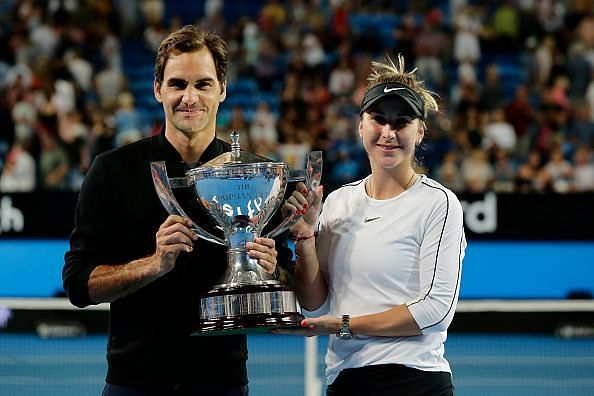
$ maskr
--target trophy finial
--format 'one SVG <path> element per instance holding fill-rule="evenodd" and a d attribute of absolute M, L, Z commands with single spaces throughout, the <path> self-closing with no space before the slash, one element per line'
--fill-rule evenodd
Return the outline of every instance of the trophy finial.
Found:
<path fill-rule="evenodd" d="M 237 131 L 233 130 L 230 135 L 231 143 L 231 153 L 232 161 L 236 161 L 239 159 L 240 153 L 239 135 Z"/>

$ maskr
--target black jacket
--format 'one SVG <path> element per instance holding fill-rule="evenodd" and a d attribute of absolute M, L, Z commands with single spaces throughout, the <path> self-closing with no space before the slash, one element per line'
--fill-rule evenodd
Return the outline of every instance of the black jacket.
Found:
<path fill-rule="evenodd" d="M 173 270 L 161 278 L 132 294 L 111 303 L 109 334 L 107 350 L 108 368 L 107 383 L 154 390 L 199 389 L 206 384 L 243 385 L 247 383 L 246 363 L 247 359 L 246 337 L 242 335 L 215 337 L 198 337 L 189 335 L 199 316 L 199 296 L 216 284 L 226 267 L 226 247 L 198 239 L 191 254 L 181 253 Z M 89 298 L 87 285 L 90 273 L 100 264 L 121 264 L 153 254 L 156 247 L 155 233 L 168 215 L 156 195 L 150 171 L 150 161 L 166 160 L 169 178 L 184 176 L 184 165 L 180 156 L 161 131 L 161 134 L 100 155 L 95 159 L 82 187 L 75 213 L 75 227 L 70 239 L 70 250 L 66 252 L 63 273 L 63 285 L 72 303 L 80 308 L 94 303 Z M 176 197 L 188 215 L 205 229 L 216 235 L 221 235 L 210 218 L 195 204 L 188 204 L 194 198 L 189 188 L 174 189 Z M 201 158 L 199 165 L 231 149 L 227 143 L 214 138 Z M 277 241 L 278 264 L 289 264 L 290 252 L 284 243 Z"/>

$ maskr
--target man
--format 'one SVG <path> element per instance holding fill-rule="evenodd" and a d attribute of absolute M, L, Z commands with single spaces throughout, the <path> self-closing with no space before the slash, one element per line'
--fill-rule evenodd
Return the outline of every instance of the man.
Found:
<path fill-rule="evenodd" d="M 89 171 L 81 190 L 75 216 L 75 228 L 72 234 L 63 272 L 64 287 L 72 303 L 80 307 L 103 302 L 111 302 L 109 337 L 107 349 L 108 369 L 103 396 L 172 395 L 247 395 L 246 362 L 247 358 L 246 337 L 242 335 L 218 337 L 193 337 L 189 335 L 199 315 L 199 296 L 215 284 L 226 269 L 226 248 L 201 240 L 189 227 L 191 222 L 181 217 L 167 214 L 160 204 L 151 179 L 150 161 L 166 160 L 169 176 L 179 177 L 189 168 L 202 164 L 229 150 L 229 144 L 215 138 L 216 117 L 219 105 L 226 97 L 227 46 L 222 39 L 195 26 L 186 26 L 166 37 L 158 49 L 154 72 L 154 96 L 163 106 L 166 124 L 160 134 L 98 156 Z M 272 275 L 278 259 L 274 239 L 260 238 L 255 240 L 249 254 Z M 195 199 L 188 189 L 177 189 L 176 196 L 190 217 L 212 233 L 221 235 L 206 214 L 189 203 Z M 278 260 L 288 262 L 288 251 L 285 247 Z"/>

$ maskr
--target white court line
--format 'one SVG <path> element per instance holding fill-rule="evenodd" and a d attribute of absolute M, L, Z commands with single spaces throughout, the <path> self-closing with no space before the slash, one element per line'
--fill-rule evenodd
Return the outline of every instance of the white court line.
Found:
<path fill-rule="evenodd" d="M 546 312 L 594 312 L 594 300 L 459 300 L 456 312 Z"/>
<path fill-rule="evenodd" d="M 594 300 L 459 300 L 456 311 L 461 313 L 468 312 L 582 312 L 594 312 Z M 77 308 L 70 303 L 67 298 L 0 298 L 0 306 L 4 306 L 10 309 L 33 310 L 37 310 L 41 309 L 46 310 L 78 310 L 76 309 L 99 311 L 105 311 L 109 310 L 109 303 L 104 303 L 83 308 Z"/>
<path fill-rule="evenodd" d="M 500 388 L 532 388 L 543 388 L 543 387 L 555 389 L 582 388 L 592 389 L 594 386 L 594 379 L 588 378 L 555 379 L 537 378 L 529 376 L 505 377 L 497 377 L 497 378 L 478 376 L 471 379 L 454 379 L 455 388 L 474 387 L 480 387 L 481 389 L 497 387 Z"/>
<path fill-rule="evenodd" d="M 83 308 L 78 308 L 71 304 L 67 298 L 0 298 L 0 307 L 3 306 L 10 309 L 27 310 L 78 310 L 103 311 L 109 311 L 109 303 L 104 303 Z"/>

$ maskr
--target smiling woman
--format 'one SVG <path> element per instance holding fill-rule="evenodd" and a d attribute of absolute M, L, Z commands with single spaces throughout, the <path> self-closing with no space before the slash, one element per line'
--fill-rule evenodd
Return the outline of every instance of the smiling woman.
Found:
<path fill-rule="evenodd" d="M 415 149 L 424 137 L 428 112 L 437 110 L 437 103 L 413 72 L 404 72 L 404 60 L 400 55 L 396 64 L 388 58 L 385 63 L 374 62 L 362 103 L 358 130 L 371 165 L 371 176 L 344 186 L 328 195 L 318 220 L 322 190 L 315 190 L 316 198 L 304 217 L 290 229 L 296 242 L 296 287 L 300 303 L 313 316 L 301 322 L 306 335 L 330 335 L 326 360 L 327 395 L 358 395 L 368 393 L 376 395 L 408 394 L 439 396 L 453 396 L 450 365 L 444 356 L 444 342 L 457 305 L 462 264 L 466 248 L 461 205 L 454 193 L 424 175 L 418 175 L 413 165 Z M 289 202 L 293 210 L 304 210 L 305 196 L 313 192 L 303 191 L 304 185 L 298 185 Z M 330 314 L 318 316 L 329 309 Z"/>

